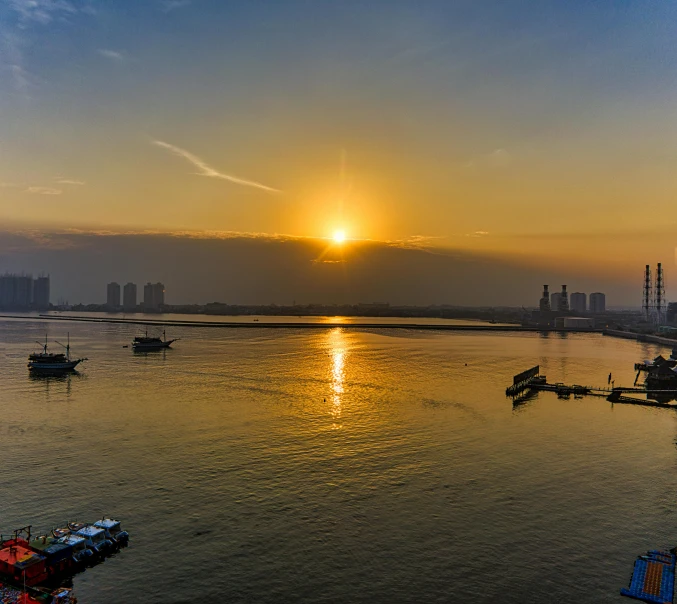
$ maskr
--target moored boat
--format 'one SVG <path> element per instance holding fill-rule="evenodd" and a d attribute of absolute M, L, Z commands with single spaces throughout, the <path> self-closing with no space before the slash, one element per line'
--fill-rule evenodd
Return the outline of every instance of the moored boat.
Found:
<path fill-rule="evenodd" d="M 43 348 L 42 352 L 30 354 L 28 358 L 28 369 L 33 372 L 58 374 L 73 371 L 86 358 L 72 359 L 70 355 L 70 344 L 68 335 L 68 344 L 64 345 L 57 341 L 58 344 L 64 347 L 66 353 L 54 353 L 48 352 L 48 344 L 46 336 L 44 344 L 39 342 L 37 343 Z"/>
<path fill-rule="evenodd" d="M 166 331 L 163 330 L 163 337 L 161 338 L 148 335 L 148 330 L 146 330 L 144 336 L 136 336 L 131 344 L 134 351 L 149 351 L 169 348 L 172 344 L 180 338 L 177 338 L 167 340 L 166 335 Z"/>

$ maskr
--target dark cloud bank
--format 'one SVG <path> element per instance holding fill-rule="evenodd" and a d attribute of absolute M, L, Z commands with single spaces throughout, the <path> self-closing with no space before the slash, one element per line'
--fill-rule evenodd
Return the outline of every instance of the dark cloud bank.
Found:
<path fill-rule="evenodd" d="M 501 258 L 464 252 L 421 249 L 376 242 L 351 242 L 341 250 L 322 240 L 264 237 L 201 238 L 177 235 L 14 232 L 0 234 L 0 272 L 50 273 L 52 280 L 52 302 L 62 298 L 74 303 L 103 303 L 108 281 L 143 283 L 161 281 L 167 286 L 167 302 L 171 304 L 221 302 L 236 304 L 280 304 L 386 302 L 393 304 L 422 305 L 435 304 L 513 306 L 537 304 L 542 283 L 550 283 L 554 289 L 567 282 L 571 291 L 605 291 L 610 304 L 634 303 L 635 293 L 624 284 L 582 278 L 556 270 L 531 267 Z"/>

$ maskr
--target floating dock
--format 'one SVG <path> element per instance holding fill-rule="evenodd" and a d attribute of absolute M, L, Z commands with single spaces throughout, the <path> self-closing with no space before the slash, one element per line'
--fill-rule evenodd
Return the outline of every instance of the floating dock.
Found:
<path fill-rule="evenodd" d="M 627 597 L 655 604 L 672 604 L 674 595 L 675 564 L 676 560 L 674 553 L 654 550 L 638 557 L 635 563 L 629 587 L 621 589 L 620 594 Z"/>

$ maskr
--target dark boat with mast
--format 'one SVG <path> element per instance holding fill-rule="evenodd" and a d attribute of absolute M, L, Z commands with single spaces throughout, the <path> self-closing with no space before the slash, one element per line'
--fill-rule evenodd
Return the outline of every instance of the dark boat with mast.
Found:
<path fill-rule="evenodd" d="M 72 371 L 86 358 L 71 359 L 69 333 L 66 346 L 57 341 L 54 341 L 65 349 L 65 353 L 54 353 L 48 352 L 48 348 L 47 335 L 44 343 L 36 342 L 43 348 L 42 352 L 30 354 L 28 358 L 28 369 L 33 372 L 52 373 L 62 373 Z"/>
<path fill-rule="evenodd" d="M 149 334 L 147 328 L 144 336 L 136 336 L 131 344 L 134 351 L 150 351 L 170 348 L 171 344 L 179 339 L 178 338 L 167 340 L 165 329 L 162 333 L 164 338 L 155 337 L 147 335 Z"/>

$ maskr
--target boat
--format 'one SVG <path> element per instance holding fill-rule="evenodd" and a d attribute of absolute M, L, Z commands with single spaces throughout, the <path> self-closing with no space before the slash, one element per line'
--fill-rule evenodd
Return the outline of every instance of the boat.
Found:
<path fill-rule="evenodd" d="M 48 348 L 47 335 L 44 343 L 37 342 L 42 348 L 42 352 L 30 354 L 28 358 L 28 369 L 33 372 L 50 373 L 61 373 L 73 371 L 85 358 L 71 359 L 70 352 L 69 333 L 68 335 L 68 343 L 64 345 L 57 341 L 55 342 L 65 349 L 65 353 L 54 353 L 48 352 Z"/>
<path fill-rule="evenodd" d="M 72 589 L 64 587 L 60 587 L 55 589 L 45 588 L 21 588 L 0 582 L 0 602 L 3 604 L 76 604 L 77 600 L 72 593 Z"/>
<path fill-rule="evenodd" d="M 93 526 L 104 530 L 106 538 L 112 541 L 116 546 L 121 547 L 126 546 L 129 540 L 129 536 L 128 532 L 121 529 L 120 521 L 105 517 L 100 520 L 94 522 Z"/>
<path fill-rule="evenodd" d="M 147 329 L 144 336 L 136 336 L 131 344 L 134 351 L 149 351 L 169 348 L 172 344 L 180 338 L 166 340 L 166 333 L 163 329 L 163 338 L 149 336 Z"/>
<path fill-rule="evenodd" d="M 119 521 L 106 517 L 94 524 L 80 523 L 68 523 L 62 527 L 36 537 L 31 536 L 31 526 L 23 527 L 14 531 L 14 535 L 8 539 L 3 539 L 0 535 L 0 585 L 5 584 L 25 589 L 46 590 L 67 581 L 90 566 L 96 565 L 128 544 L 129 534 L 121 529 Z M 95 524 L 104 524 L 106 528 Z M 0 597 L 0 604 L 5 602 Z"/>

